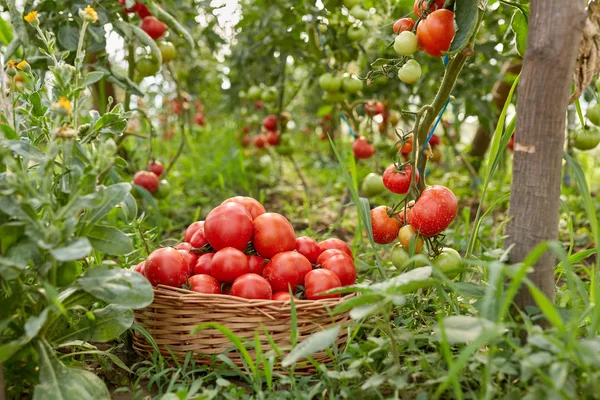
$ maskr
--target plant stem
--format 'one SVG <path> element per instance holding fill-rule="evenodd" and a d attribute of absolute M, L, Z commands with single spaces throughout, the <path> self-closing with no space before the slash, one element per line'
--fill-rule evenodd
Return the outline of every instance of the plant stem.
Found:
<path fill-rule="evenodd" d="M 290 155 L 288 156 L 303 186 L 307 199 L 309 198 L 309 189 L 306 181 L 302 173 L 300 168 L 292 154 Z"/>
<path fill-rule="evenodd" d="M 133 80 L 135 73 L 135 47 L 133 42 L 130 42 L 128 46 L 128 52 L 127 56 L 128 66 L 128 79 Z M 130 110 L 130 105 L 131 93 L 127 90 L 125 94 L 124 108 L 125 112 Z"/>
<path fill-rule="evenodd" d="M 78 125 L 78 104 L 79 90 L 78 83 L 79 77 L 81 73 L 82 64 L 84 56 L 84 52 L 83 48 L 86 30 L 89 23 L 87 20 L 84 20 L 82 26 L 79 39 L 75 60 L 74 88 L 75 93 L 74 97 L 73 106 L 74 126 L 77 127 Z"/>

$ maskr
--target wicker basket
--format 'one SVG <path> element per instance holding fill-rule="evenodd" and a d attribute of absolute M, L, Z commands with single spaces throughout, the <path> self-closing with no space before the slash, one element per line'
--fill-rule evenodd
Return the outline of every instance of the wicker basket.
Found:
<path fill-rule="evenodd" d="M 242 366 L 242 360 L 230 341 L 217 329 L 205 329 L 191 336 L 190 331 L 198 324 L 209 322 L 219 322 L 241 338 L 254 340 L 256 330 L 259 334 L 263 351 L 269 351 L 271 347 L 263 332 L 263 326 L 283 353 L 290 350 L 291 311 L 290 303 L 270 300 L 251 300 L 225 295 L 208 295 L 168 286 L 160 285 L 154 288 L 154 302 L 144 309 L 135 311 L 136 323 L 146 329 L 153 337 L 163 355 L 170 357 L 169 349 L 180 360 L 184 358 L 187 352 L 193 351 L 196 361 L 202 364 L 214 363 L 214 355 L 224 353 L 239 366 Z M 335 324 L 347 324 L 350 320 L 348 312 L 332 315 L 331 310 L 337 305 L 354 295 L 349 295 L 339 299 L 330 299 L 317 301 L 301 300 L 296 301 L 298 340 L 300 342 L 312 334 Z M 139 332 L 135 330 L 133 340 L 134 351 L 145 357 L 149 357 L 154 349 Z M 324 351 L 311 355 L 315 360 L 321 362 L 329 362 L 331 357 Z M 310 371 L 314 367 L 308 362 L 296 364 L 295 371 Z M 347 337 L 342 329 L 336 342 L 339 347 L 346 342 Z"/>

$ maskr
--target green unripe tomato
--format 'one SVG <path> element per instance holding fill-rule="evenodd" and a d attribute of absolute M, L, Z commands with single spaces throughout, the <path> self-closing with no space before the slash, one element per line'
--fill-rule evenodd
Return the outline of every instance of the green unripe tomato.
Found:
<path fill-rule="evenodd" d="M 600 142 L 600 129 L 596 128 L 591 128 L 589 129 L 579 129 L 572 133 L 573 145 L 574 147 L 580 150 L 590 150 L 598 146 Z"/>
<path fill-rule="evenodd" d="M 600 104 L 595 104 L 587 109 L 586 114 L 586 116 L 591 123 L 597 126 L 600 126 Z"/>
<path fill-rule="evenodd" d="M 173 43 L 166 41 L 160 41 L 162 42 L 158 43 L 158 47 L 160 51 L 162 56 L 162 60 L 163 64 L 167 63 L 175 59 L 177 55 L 177 51 Z"/>
<path fill-rule="evenodd" d="M 329 92 L 335 93 L 340 91 L 342 84 L 342 79 L 334 76 L 329 73 L 325 73 L 319 77 L 319 85 L 324 91 Z"/>
<path fill-rule="evenodd" d="M 262 95 L 262 90 L 259 88 L 261 87 L 255 86 L 254 85 L 249 88 L 247 93 L 248 99 L 253 100 L 260 100 Z"/>
<path fill-rule="evenodd" d="M 417 82 L 421 76 L 421 67 L 419 63 L 415 60 L 410 59 L 400 69 L 398 72 L 398 78 L 403 82 L 407 84 L 413 84 Z"/>
<path fill-rule="evenodd" d="M 319 32 L 323 34 L 327 32 L 328 28 L 327 25 L 323 24 L 319 24 L 318 26 Z"/>
<path fill-rule="evenodd" d="M 433 264 L 436 267 L 449 277 L 452 278 L 458 274 L 457 270 L 459 270 L 462 266 L 462 259 L 459 253 L 455 249 L 446 247 L 442 249 L 439 255 L 432 259 Z"/>
<path fill-rule="evenodd" d="M 245 99 L 247 96 L 247 92 L 243 90 L 240 90 L 238 93 L 239 98 L 241 99 Z"/>
<path fill-rule="evenodd" d="M 396 53 L 402 56 L 409 56 L 413 54 L 417 49 L 418 45 L 416 36 L 413 32 L 409 31 L 403 31 L 395 38 L 394 45 L 394 49 Z"/>
<path fill-rule="evenodd" d="M 82 271 L 82 267 L 80 263 L 75 261 L 72 261 L 63 263 L 58 266 L 56 277 L 56 285 L 59 287 L 67 286 L 71 284 L 81 275 Z"/>
<path fill-rule="evenodd" d="M 368 33 L 367 29 L 363 27 L 350 26 L 347 31 L 347 35 L 350 40 L 354 42 L 359 41 L 366 37 Z"/>
<path fill-rule="evenodd" d="M 369 14 L 369 12 L 358 5 L 355 5 L 349 9 L 349 14 L 353 17 L 358 20 L 364 20 L 368 18 Z"/>
<path fill-rule="evenodd" d="M 384 192 L 386 188 L 383 183 L 383 179 L 381 175 L 372 172 L 367 175 L 364 179 L 362 183 L 361 187 L 363 194 L 367 197 L 372 197 L 380 194 Z"/>
<path fill-rule="evenodd" d="M 273 87 L 268 87 L 263 91 L 261 96 L 261 100 L 266 103 L 272 103 L 276 102 L 278 97 L 278 93 L 277 88 Z"/>
<path fill-rule="evenodd" d="M 171 186 L 169 182 L 165 179 L 164 179 L 159 182 L 159 185 L 157 191 L 153 193 L 153 196 L 158 199 L 163 199 L 167 197 L 170 194 L 171 190 Z"/>
<path fill-rule="evenodd" d="M 600 92 L 600 76 L 596 81 L 595 84 L 596 90 L 599 94 Z"/>
<path fill-rule="evenodd" d="M 390 255 L 390 259 L 393 265 L 400 271 L 405 270 L 408 266 L 410 257 L 407 251 L 403 249 L 400 243 L 396 243 L 392 248 Z"/>
<path fill-rule="evenodd" d="M 160 68 L 159 64 L 150 56 L 146 56 L 138 60 L 135 66 L 139 76 L 143 78 L 143 77 L 152 76 L 158 72 Z"/>
<path fill-rule="evenodd" d="M 284 156 L 288 156 L 292 154 L 294 149 L 293 148 L 290 144 L 287 143 L 283 143 L 275 147 L 275 150 L 279 155 Z"/>
<path fill-rule="evenodd" d="M 343 93 L 325 92 L 322 97 L 323 101 L 329 104 L 335 104 L 342 103 L 345 99 L 346 95 Z"/>
<path fill-rule="evenodd" d="M 361 80 L 350 78 L 352 77 L 344 77 L 342 81 L 342 89 L 344 92 L 352 94 L 357 93 L 362 90 L 363 86 L 363 82 Z"/>
<path fill-rule="evenodd" d="M 350 9 L 361 4 L 361 0 L 343 0 L 343 5 L 348 9 Z"/>

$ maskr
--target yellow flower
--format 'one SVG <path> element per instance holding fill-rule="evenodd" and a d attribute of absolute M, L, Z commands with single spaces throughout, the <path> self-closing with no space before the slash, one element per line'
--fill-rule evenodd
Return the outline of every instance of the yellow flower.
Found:
<path fill-rule="evenodd" d="M 79 12 L 80 17 L 89 22 L 94 23 L 98 20 L 98 15 L 96 11 L 89 5 Z"/>
<path fill-rule="evenodd" d="M 29 23 L 34 27 L 39 25 L 39 21 L 37 17 L 38 12 L 36 11 L 30 11 L 24 18 L 24 20 Z"/>
<path fill-rule="evenodd" d="M 52 104 L 51 109 L 52 111 L 62 115 L 66 115 L 70 114 L 72 110 L 72 106 L 70 100 L 63 96 L 61 96 L 58 100 Z"/>
<path fill-rule="evenodd" d="M 14 68 L 18 65 L 17 64 L 15 61 L 11 60 L 10 59 L 7 63 L 7 68 Z"/>
<path fill-rule="evenodd" d="M 28 64 L 26 60 L 22 60 L 22 61 L 18 63 L 16 67 L 20 70 L 25 72 L 29 72 L 31 69 L 30 65 Z"/>

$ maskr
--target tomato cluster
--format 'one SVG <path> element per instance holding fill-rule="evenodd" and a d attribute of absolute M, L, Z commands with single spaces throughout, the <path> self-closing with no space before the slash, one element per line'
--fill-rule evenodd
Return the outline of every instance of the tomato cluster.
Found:
<path fill-rule="evenodd" d="M 160 177 L 164 171 L 164 166 L 159 160 L 153 160 L 148 163 L 146 171 L 137 171 L 133 178 L 133 183 L 138 186 L 142 187 L 151 193 L 155 198 L 164 198 L 169 193 L 170 185 L 166 179 L 160 179 Z"/>
<path fill-rule="evenodd" d="M 208 294 L 226 294 L 251 299 L 289 300 L 289 291 L 310 300 L 340 297 L 340 294 L 321 294 L 328 290 L 354 284 L 356 280 L 356 270 L 351 249 L 345 242 L 334 237 L 318 242 L 309 236 L 297 237 L 291 223 L 281 214 L 266 212 L 265 208 L 254 198 L 238 196 L 226 200 L 208 213 L 204 221 L 194 222 L 186 229 L 183 242 L 172 248 L 160 248 L 151 253 L 145 261 L 133 268 L 146 277 L 152 285 L 187 286 L 193 291 Z"/>

